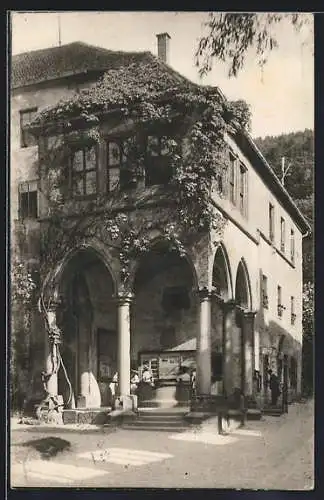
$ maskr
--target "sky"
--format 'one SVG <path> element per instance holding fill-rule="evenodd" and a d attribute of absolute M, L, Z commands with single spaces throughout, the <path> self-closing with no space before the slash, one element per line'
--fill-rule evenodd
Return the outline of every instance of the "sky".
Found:
<path fill-rule="evenodd" d="M 170 65 L 189 79 L 198 83 L 218 86 L 229 100 L 243 99 L 251 106 L 252 116 L 252 136 L 257 137 L 292 132 L 314 127 L 314 69 L 312 19 L 312 14 L 301 14 L 311 18 L 310 26 L 302 28 L 300 34 L 295 32 L 289 22 L 284 21 L 277 26 L 275 34 L 279 43 L 279 48 L 271 52 L 268 62 L 262 71 L 255 61 L 255 54 L 250 54 L 243 69 L 237 77 L 233 78 L 228 77 L 226 64 L 215 61 L 211 72 L 201 80 L 194 59 L 199 37 L 206 32 L 202 23 L 207 20 L 208 12 L 187 12 L 139 11 L 135 12 L 121 11 L 72 11 L 56 12 L 15 12 L 11 11 L 11 42 L 12 54 L 38 49 L 57 46 L 59 42 L 59 17 L 60 19 L 61 45 L 75 41 L 80 41 L 113 50 L 132 51 L 150 51 L 157 56 L 157 45 L 156 34 L 167 31 L 171 37 L 170 44 Z"/>

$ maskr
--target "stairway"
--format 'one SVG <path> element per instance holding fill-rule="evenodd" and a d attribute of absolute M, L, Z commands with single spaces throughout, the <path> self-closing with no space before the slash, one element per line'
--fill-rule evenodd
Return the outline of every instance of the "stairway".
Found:
<path fill-rule="evenodd" d="M 183 432 L 189 428 L 191 424 L 185 420 L 185 414 L 189 411 L 186 409 L 160 409 L 153 408 L 149 409 L 141 409 L 133 420 L 122 423 L 122 429 L 135 430 L 154 431 L 179 432 Z"/>

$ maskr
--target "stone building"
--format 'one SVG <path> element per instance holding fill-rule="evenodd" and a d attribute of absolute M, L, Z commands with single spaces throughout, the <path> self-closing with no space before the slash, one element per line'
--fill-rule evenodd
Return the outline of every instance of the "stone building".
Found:
<path fill-rule="evenodd" d="M 40 167 L 49 142 L 26 126 L 39 111 L 94 85 L 105 71 L 143 62 L 158 64 L 165 75 L 177 82 L 187 81 L 167 64 L 170 36 L 162 33 L 158 38 L 159 60 L 148 52 L 136 53 L 115 52 L 77 42 L 62 46 L 17 55 L 12 58 L 11 98 L 11 197 L 12 253 L 40 272 L 44 295 L 47 299 L 47 327 L 58 325 L 63 335 L 60 351 L 68 377 L 62 368 L 53 371 L 53 353 L 42 316 L 35 310 L 32 328 L 33 378 L 37 379 L 44 366 L 49 374 L 48 391 L 54 395 L 62 394 L 66 407 L 96 408 L 109 405 L 108 386 L 115 372 L 119 374 L 119 393 L 125 409 L 133 402 L 130 396 L 130 369 L 141 369 L 145 360 L 150 364 L 156 383 L 155 399 L 174 398 L 174 383 L 180 365 L 197 368 L 197 393 L 203 396 L 232 393 L 236 388 L 241 389 L 252 404 L 264 405 L 267 398 L 268 369 L 272 368 L 288 386 L 290 399 L 299 395 L 301 387 L 302 308 L 302 240 L 309 230 L 307 223 L 246 131 L 226 135 L 230 166 L 216 189 L 212 189 L 211 204 L 224 223 L 221 233 L 214 229 L 185 241 L 183 254 L 169 250 L 164 226 L 172 219 L 173 206 L 164 195 L 171 175 L 163 158 L 163 136 L 149 131 L 149 139 L 154 142 L 158 152 L 147 156 L 143 176 L 135 181 L 123 168 L 119 137 L 128 133 L 131 128 L 126 122 L 119 123 L 108 115 L 100 120 L 98 144 L 85 150 L 82 146 L 74 147 L 62 210 L 61 226 L 65 225 L 65 233 L 47 231 L 53 222 L 48 197 L 49 176 Z M 144 228 L 149 250 L 131 260 L 127 285 L 120 279 L 122 262 L 95 204 L 98 198 L 104 199 L 101 209 L 113 206 L 115 213 L 126 213 L 134 227 Z M 45 253 L 42 243 L 46 234 L 54 251 L 69 232 L 72 239 L 64 254 L 57 258 Z M 75 222 L 87 227 L 73 238 Z M 75 172 L 79 171 L 77 183 L 68 186 Z M 121 196 L 115 201 L 110 200 L 117 189 Z M 161 226 L 152 223 L 161 216 Z"/>

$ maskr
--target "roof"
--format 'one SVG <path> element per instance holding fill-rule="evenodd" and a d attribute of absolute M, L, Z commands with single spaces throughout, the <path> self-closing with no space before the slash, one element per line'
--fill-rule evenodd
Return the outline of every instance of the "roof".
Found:
<path fill-rule="evenodd" d="M 130 52 L 114 51 L 86 44 L 78 41 L 65 45 L 22 53 L 13 56 L 12 61 L 11 84 L 12 88 L 17 88 L 27 86 L 46 81 L 60 78 L 66 76 L 75 75 L 95 71 L 110 69 L 140 61 L 151 56 L 150 52 Z"/>

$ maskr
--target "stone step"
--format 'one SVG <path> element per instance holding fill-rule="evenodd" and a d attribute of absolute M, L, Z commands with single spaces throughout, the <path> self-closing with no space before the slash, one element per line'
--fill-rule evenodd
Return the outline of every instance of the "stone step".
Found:
<path fill-rule="evenodd" d="M 154 413 L 150 414 L 140 413 L 137 418 L 139 418 L 142 420 L 149 421 L 153 420 L 152 421 L 161 419 L 169 421 L 179 421 L 183 420 L 184 416 L 184 414 L 176 415 L 172 414 L 168 414 L 158 413 L 159 414 Z"/>
<path fill-rule="evenodd" d="M 283 410 L 278 408 L 264 408 L 262 411 L 263 415 L 270 416 L 280 416 L 284 414 Z"/>
<path fill-rule="evenodd" d="M 142 408 L 153 408 L 164 409 L 162 408 L 168 409 L 189 408 L 189 404 L 188 401 L 182 402 L 178 402 L 175 407 L 174 404 L 174 400 L 168 400 L 162 399 L 160 400 L 157 399 L 153 400 L 145 400 L 139 401 L 139 406 Z"/>
<path fill-rule="evenodd" d="M 186 424 L 187 423 L 182 420 L 184 419 L 172 420 L 166 420 L 162 419 L 148 420 L 136 419 L 132 422 L 130 422 L 132 426 L 133 425 L 152 427 L 157 426 L 161 426 L 168 427 L 166 426 L 172 427 L 185 426 Z"/>
<path fill-rule="evenodd" d="M 175 427 L 162 425 L 148 426 L 143 426 L 139 425 L 135 422 L 131 423 L 128 423 L 121 426 L 123 429 L 130 430 L 151 431 L 157 432 L 161 431 L 170 432 L 184 432 L 188 430 L 188 426 L 179 426 Z"/>
<path fill-rule="evenodd" d="M 107 423 L 109 417 L 108 416 L 111 411 L 111 407 L 101 407 L 92 409 L 87 408 L 85 409 L 81 408 L 73 409 L 67 409 L 63 410 L 63 424 L 88 424 L 101 425 Z"/>

